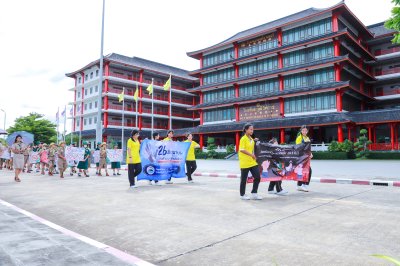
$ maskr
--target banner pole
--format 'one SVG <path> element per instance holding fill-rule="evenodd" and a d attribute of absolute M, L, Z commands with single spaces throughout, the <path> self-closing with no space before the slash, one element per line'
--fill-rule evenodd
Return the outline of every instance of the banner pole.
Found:
<path fill-rule="evenodd" d="M 152 77 L 152 110 L 151 125 L 151 138 L 153 134 L 154 122 L 154 80 Z"/>

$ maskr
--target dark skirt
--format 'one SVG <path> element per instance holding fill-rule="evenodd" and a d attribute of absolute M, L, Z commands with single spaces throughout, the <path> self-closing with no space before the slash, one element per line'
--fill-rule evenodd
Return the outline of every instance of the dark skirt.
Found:
<path fill-rule="evenodd" d="M 78 169 L 87 170 L 88 168 L 88 160 L 84 161 L 79 161 L 78 165 L 77 166 Z"/>
<path fill-rule="evenodd" d="M 121 163 L 119 162 L 111 162 L 111 168 L 114 169 L 120 169 L 121 167 Z"/>

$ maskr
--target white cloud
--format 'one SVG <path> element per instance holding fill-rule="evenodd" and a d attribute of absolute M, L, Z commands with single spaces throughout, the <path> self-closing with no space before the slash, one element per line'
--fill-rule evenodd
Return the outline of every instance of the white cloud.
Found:
<path fill-rule="evenodd" d="M 1 87 L 0 108 L 7 110 L 7 125 L 11 126 L 15 118 L 33 111 L 45 114 L 47 118 L 54 120 L 58 108 L 73 100 L 73 94 L 67 90 L 73 86 L 73 80 L 63 75 L 75 70 L 98 58 L 100 53 L 101 0 L 61 0 L 57 1 L 45 0 L 25 1 L 3 1 L 0 19 L 1 59 L 0 69 L 1 77 Z M 186 52 L 208 47 L 230 37 L 238 32 L 311 7 L 323 8 L 336 4 L 338 0 L 316 1 L 318 0 L 300 1 L 283 0 L 279 1 L 263 0 L 243 1 L 233 0 L 217 1 L 206 0 L 202 1 L 162 0 L 142 1 L 120 0 L 106 0 L 105 39 L 104 54 L 115 52 L 130 56 L 136 56 L 191 70 L 199 67 L 199 62 L 186 56 Z M 389 17 L 392 5 L 389 0 L 381 1 L 347 0 L 346 3 L 356 16 L 366 25 L 383 21 Z M 3 125 L 2 113 L 0 113 L 0 125 Z"/>

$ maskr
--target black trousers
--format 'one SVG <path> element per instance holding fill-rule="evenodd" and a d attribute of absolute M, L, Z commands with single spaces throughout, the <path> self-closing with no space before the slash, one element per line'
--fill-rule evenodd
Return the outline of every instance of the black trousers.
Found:
<path fill-rule="evenodd" d="M 254 179 L 253 183 L 253 187 L 251 193 L 257 193 L 259 184 L 260 182 L 260 173 L 259 166 L 257 165 L 249 168 L 241 168 L 241 172 L 240 191 L 240 196 L 242 196 L 245 194 L 247 181 L 248 174 L 250 171 Z"/>
<path fill-rule="evenodd" d="M 268 192 L 269 191 L 273 191 L 274 189 L 274 187 L 276 187 L 276 191 L 278 192 L 282 191 L 282 185 L 281 187 L 282 181 L 271 181 L 269 184 Z"/>
<path fill-rule="evenodd" d="M 192 175 L 196 169 L 197 167 L 196 161 L 186 161 L 186 168 L 187 174 L 186 172 L 189 181 L 193 180 L 192 179 Z"/>
<path fill-rule="evenodd" d="M 142 169 L 142 167 L 141 163 L 137 163 L 135 164 L 128 164 L 128 175 L 130 186 L 134 186 L 135 184 L 135 180 L 136 176 L 137 176 L 141 173 Z"/>
<path fill-rule="evenodd" d="M 309 185 L 311 178 L 312 174 L 312 170 L 310 166 L 310 168 L 308 180 L 307 182 L 299 181 L 297 182 L 297 186 L 300 186 L 304 184 L 307 185 Z"/>

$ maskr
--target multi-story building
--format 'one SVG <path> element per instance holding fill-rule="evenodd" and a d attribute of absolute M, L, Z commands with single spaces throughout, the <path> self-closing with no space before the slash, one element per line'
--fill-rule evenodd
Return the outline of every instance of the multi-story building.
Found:
<path fill-rule="evenodd" d="M 219 145 L 234 144 L 238 147 L 239 138 L 244 124 L 250 122 L 254 124 L 257 138 L 266 140 L 273 136 L 278 137 L 281 143 L 293 142 L 300 126 L 304 124 L 309 126 L 311 138 L 317 143 L 327 143 L 337 139 L 340 143 L 345 139 L 356 140 L 362 127 L 368 129 L 369 138 L 374 142 L 372 149 L 399 149 L 398 136 L 400 117 L 400 60 L 400 46 L 391 44 L 390 40 L 393 32 L 385 29 L 382 23 L 366 27 L 349 9 L 344 2 L 324 9 L 311 8 L 265 24 L 243 31 L 219 43 L 197 51 L 186 53 L 191 57 L 200 60 L 200 69 L 190 72 L 190 75 L 199 79 L 199 85 L 186 91 L 199 94 L 200 102 L 188 109 L 200 113 L 200 125 L 189 130 L 198 135 L 202 146 L 208 136 L 214 137 Z M 176 131 L 177 135 L 182 135 L 187 129 Z"/>
<path fill-rule="evenodd" d="M 75 86 L 69 90 L 74 91 L 73 112 L 73 133 L 82 135 L 82 140 L 89 141 L 93 148 L 95 140 L 98 108 L 99 78 L 103 80 L 102 104 L 102 115 L 103 139 L 111 138 L 117 143 L 121 141 L 121 133 L 122 123 L 124 123 L 125 137 L 128 138 L 132 128 L 140 128 L 142 137 L 150 137 L 152 112 L 151 107 L 151 97 L 146 90 L 154 78 L 154 129 L 170 129 L 169 121 L 171 117 L 173 129 L 193 127 L 199 125 L 199 117 L 197 111 L 190 111 L 186 110 L 198 103 L 198 96 L 186 90 L 198 86 L 198 79 L 188 75 L 188 71 L 136 57 L 129 57 L 113 53 L 104 57 L 104 77 L 99 77 L 99 60 L 92 62 L 80 69 L 65 75 L 75 80 Z M 163 90 L 163 86 L 171 74 L 172 78 L 172 99 L 169 98 L 169 92 Z M 125 95 L 124 121 L 122 121 L 122 104 L 118 99 L 118 95 L 124 89 Z M 136 103 L 133 97 L 138 84 L 139 92 L 138 107 L 136 111 Z M 172 112 L 169 112 L 170 101 Z M 136 114 L 139 118 L 136 125 Z"/>

